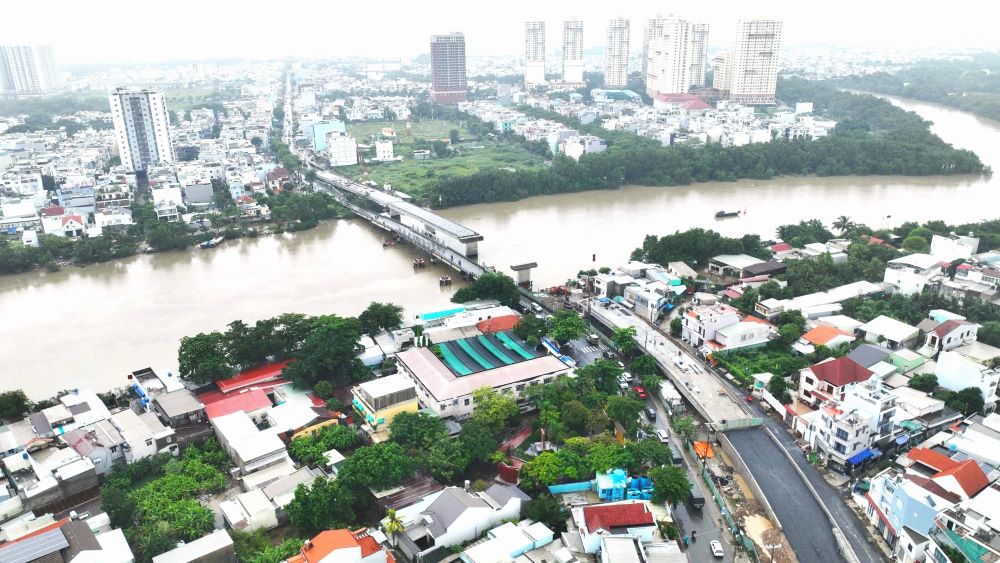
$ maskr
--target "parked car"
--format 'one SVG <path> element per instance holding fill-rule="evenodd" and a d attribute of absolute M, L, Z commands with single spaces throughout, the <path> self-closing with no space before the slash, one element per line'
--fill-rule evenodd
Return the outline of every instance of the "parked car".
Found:
<path fill-rule="evenodd" d="M 669 435 L 666 431 L 662 429 L 657 429 L 656 434 L 660 441 L 664 443 L 668 443 L 669 441 Z"/>
<path fill-rule="evenodd" d="M 647 394 L 642 386 L 637 386 L 636 385 L 635 390 L 637 393 L 639 398 L 644 400 L 647 398 Z"/>
<path fill-rule="evenodd" d="M 710 546 L 713 556 L 718 558 L 722 558 L 725 554 L 721 544 L 718 540 L 714 540 L 710 542 Z"/>
<path fill-rule="evenodd" d="M 645 410 L 646 416 L 650 421 L 655 421 L 656 419 L 656 413 L 655 409 L 651 407 L 647 407 Z"/>
<path fill-rule="evenodd" d="M 625 368 L 625 366 L 622 361 L 618 361 L 617 364 L 621 370 Z"/>
<path fill-rule="evenodd" d="M 531 307 L 535 314 L 540 314 L 544 312 L 544 309 L 537 303 L 532 302 Z"/>
<path fill-rule="evenodd" d="M 633 377 L 630 373 L 626 372 L 621 373 L 621 378 L 625 381 L 629 383 L 633 382 Z"/>
<path fill-rule="evenodd" d="M 624 391 L 628 389 L 629 387 L 628 383 L 621 378 L 619 378 L 618 381 L 619 387 Z"/>

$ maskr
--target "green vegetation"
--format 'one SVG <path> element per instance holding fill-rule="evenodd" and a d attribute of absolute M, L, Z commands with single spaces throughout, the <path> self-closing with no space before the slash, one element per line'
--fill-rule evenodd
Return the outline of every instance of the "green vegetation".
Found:
<path fill-rule="evenodd" d="M 739 350 L 722 353 L 715 353 L 711 356 L 723 367 L 743 384 L 747 385 L 753 383 L 753 374 L 768 373 L 783 377 L 789 377 L 806 367 L 814 363 L 810 357 L 794 354 L 788 350 L 787 346 L 775 341 L 766 348 L 753 350 Z"/>
<path fill-rule="evenodd" d="M 481 276 L 469 285 L 460 289 L 453 294 L 451 301 L 457 303 L 463 303 L 476 300 L 491 299 L 498 300 L 503 306 L 516 307 L 520 300 L 520 290 L 512 278 L 501 273 L 489 272 Z"/>
<path fill-rule="evenodd" d="M 933 396 L 938 399 L 944 400 L 947 407 L 960 412 L 964 415 L 967 416 L 977 413 L 983 414 L 984 400 L 981 389 L 977 387 L 968 387 L 958 392 L 954 392 L 946 389 L 941 389 L 936 391 Z"/>
<path fill-rule="evenodd" d="M 608 432 L 590 438 L 584 437 L 568 438 L 557 452 L 544 452 L 523 466 L 521 472 L 522 486 L 529 489 L 538 489 L 544 486 L 569 481 L 588 480 L 592 478 L 595 472 L 604 472 L 616 468 L 622 468 L 631 473 L 670 463 L 670 455 L 668 447 L 657 440 L 646 440 L 639 442 L 626 442 L 623 446 Z"/>
<path fill-rule="evenodd" d="M 30 411 L 31 407 L 31 403 L 23 390 L 18 389 L 0 393 L 0 419 L 15 418 L 21 417 Z"/>
<path fill-rule="evenodd" d="M 739 254 L 743 253 L 763 259 L 771 258 L 771 252 L 762 244 L 759 235 L 745 235 L 740 238 L 728 238 L 714 231 L 697 228 L 689 230 L 659 237 L 652 235 L 646 236 L 641 247 L 632 251 L 632 259 L 652 261 L 664 265 L 672 261 L 682 261 L 697 267 L 706 267 L 711 257 L 721 254 Z"/>
<path fill-rule="evenodd" d="M 372 302 L 358 317 L 361 329 L 363 333 L 373 337 L 378 333 L 385 330 L 392 330 L 398 328 L 402 323 L 402 314 L 403 308 L 397 305 L 390 303 L 386 303 Z"/>
<path fill-rule="evenodd" d="M 927 393 L 933 392 L 937 388 L 938 382 L 936 375 L 932 373 L 926 373 L 920 374 L 911 377 L 907 386 Z"/>
<path fill-rule="evenodd" d="M 514 333 L 526 343 L 533 346 L 539 344 L 546 333 L 548 329 L 545 321 L 530 313 L 521 316 L 514 328 Z"/>
<path fill-rule="evenodd" d="M 766 386 L 769 393 L 784 405 L 790 404 L 792 400 L 789 390 L 788 384 L 785 378 L 780 375 L 773 375 Z"/>
<path fill-rule="evenodd" d="M 659 503 L 668 502 L 672 505 L 685 501 L 690 493 L 693 484 L 688 481 L 686 471 L 680 466 L 666 466 L 651 469 L 649 473 L 654 485 L 653 502 Z"/>
<path fill-rule="evenodd" d="M 552 338 L 561 343 L 565 343 L 569 341 L 580 337 L 588 332 L 587 324 L 577 312 L 571 309 L 561 309 L 552 315 L 552 326 L 549 333 Z"/>
<path fill-rule="evenodd" d="M 566 522 L 570 516 L 569 512 L 563 504 L 549 493 L 543 493 L 528 501 L 524 506 L 522 512 L 523 517 L 537 522 L 541 522 L 558 535 L 559 534 L 567 531 L 567 527 Z"/>
<path fill-rule="evenodd" d="M 278 194 L 259 198 L 259 203 L 265 204 L 270 208 L 273 220 L 276 224 L 277 230 L 298 231 L 314 228 L 323 220 L 353 216 L 348 210 L 336 202 L 332 196 L 325 192 L 316 192 L 309 190 L 283 191 Z"/>
<path fill-rule="evenodd" d="M 244 563 L 272 563 L 282 561 L 298 553 L 302 545 L 302 539 L 290 538 L 277 545 L 272 545 L 263 531 L 257 530 L 249 532 L 237 529 L 231 529 L 227 531 L 233 539 L 235 552 L 238 560 Z"/>
<path fill-rule="evenodd" d="M 293 439 L 288 446 L 288 451 L 293 460 L 305 466 L 324 467 L 327 463 L 324 453 L 332 449 L 336 449 L 342 453 L 349 451 L 360 443 L 360 439 L 352 428 L 335 424 L 322 427 L 312 436 L 301 437 Z"/>

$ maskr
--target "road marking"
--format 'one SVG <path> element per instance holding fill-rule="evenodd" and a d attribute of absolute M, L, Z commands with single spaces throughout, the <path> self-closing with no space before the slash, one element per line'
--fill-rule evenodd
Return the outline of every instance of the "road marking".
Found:
<path fill-rule="evenodd" d="M 590 346 L 582 348 L 582 351 L 586 353 L 592 353 L 597 351 L 599 349 L 595 346 Z"/>

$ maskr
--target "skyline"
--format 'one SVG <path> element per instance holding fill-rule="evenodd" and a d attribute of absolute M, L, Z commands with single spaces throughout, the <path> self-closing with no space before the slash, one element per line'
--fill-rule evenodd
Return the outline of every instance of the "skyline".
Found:
<path fill-rule="evenodd" d="M 747 9 L 744 4 L 725 0 L 708 6 L 686 6 L 684 11 L 665 11 L 660 4 L 645 0 L 615 12 L 595 3 L 573 5 L 573 9 L 514 0 L 485 19 L 454 0 L 438 1 L 432 13 L 425 6 L 391 1 L 384 12 L 392 17 L 378 20 L 358 4 L 313 6 L 301 0 L 292 0 L 282 5 L 290 24 L 276 27 L 270 17 L 275 7 L 256 2 L 231 5 L 179 0 L 157 15 L 159 24 L 153 33 L 146 27 L 130 25 L 125 17 L 129 4 L 121 0 L 106 0 L 96 10 L 92 4 L 64 3 L 59 8 L 61 17 L 53 19 L 36 4 L 19 3 L 4 7 L 10 22 L 46 21 L 44 26 L 22 25 L 6 32 L 5 43 L 52 43 L 59 65 L 112 64 L 220 59 L 337 58 L 351 57 L 405 59 L 429 52 L 430 35 L 461 31 L 466 35 L 469 56 L 524 56 L 524 21 L 545 21 L 548 29 L 561 29 L 562 21 L 574 16 L 584 21 L 584 49 L 604 46 L 608 21 L 619 16 L 632 20 L 631 51 L 637 52 L 646 18 L 671 15 L 710 25 L 709 47 L 712 52 L 729 47 L 739 19 L 775 19 L 785 22 L 783 44 L 789 49 L 822 46 L 883 49 L 998 49 L 1000 45 L 992 24 L 1000 9 L 970 0 L 960 0 L 945 12 L 909 11 L 900 19 L 897 7 L 850 0 L 819 18 L 807 6 L 787 0 L 767 3 L 767 9 Z M 558 51 L 559 43 L 549 41 L 548 52 Z M 187 37 L 188 41 L 175 41 L 172 35 Z"/>

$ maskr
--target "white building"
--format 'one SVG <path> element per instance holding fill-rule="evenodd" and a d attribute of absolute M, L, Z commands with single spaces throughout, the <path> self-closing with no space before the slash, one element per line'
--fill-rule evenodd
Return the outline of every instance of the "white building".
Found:
<path fill-rule="evenodd" d="M 645 79 L 647 94 L 654 98 L 657 94 L 672 93 L 686 93 L 692 85 L 703 86 L 705 75 L 705 66 L 707 58 L 707 24 L 690 23 L 684 20 L 671 18 L 662 21 L 658 29 L 659 35 L 651 38 L 647 51 L 645 65 L 646 70 Z"/>
<path fill-rule="evenodd" d="M 748 20 L 738 22 L 735 41 L 726 63 L 730 100 L 750 105 L 774 104 L 781 42 L 782 22 L 771 20 Z"/>
<path fill-rule="evenodd" d="M 968 259 L 973 255 L 977 253 L 979 245 L 979 238 L 972 237 L 970 232 L 968 236 L 964 236 L 952 234 L 948 236 L 933 235 L 931 242 L 930 254 L 941 261 L 952 262 L 959 259 Z"/>
<path fill-rule="evenodd" d="M 649 74 L 650 45 L 653 41 L 663 36 L 665 23 L 669 20 L 659 15 L 654 18 L 651 18 L 646 21 L 646 25 L 643 31 L 642 50 L 642 78 L 648 88 L 648 83 L 645 82 Z"/>
<path fill-rule="evenodd" d="M 598 137 L 590 135 L 574 136 L 564 140 L 560 144 L 560 150 L 567 156 L 577 161 L 585 154 L 590 154 L 604 152 L 607 148 L 607 142 Z"/>
<path fill-rule="evenodd" d="M 729 80 L 730 76 L 729 71 L 729 52 L 721 52 L 712 57 L 713 79 L 712 87 L 723 92 L 728 92 L 730 88 L 730 84 Z"/>
<path fill-rule="evenodd" d="M 858 327 L 859 335 L 869 342 L 893 350 L 910 347 L 917 339 L 919 335 L 919 329 L 885 315 L 881 315 Z"/>
<path fill-rule="evenodd" d="M 393 142 L 390 140 L 380 140 L 375 142 L 376 154 L 376 160 L 384 162 L 392 161 L 394 158 L 394 151 Z"/>
<path fill-rule="evenodd" d="M 169 120 L 163 93 L 146 89 L 131 89 L 119 88 L 109 95 L 112 117 L 118 149 L 122 164 L 127 170 L 144 170 L 153 164 L 174 162 L 174 154 L 170 138 Z"/>
<path fill-rule="evenodd" d="M 604 87 L 609 88 L 620 88 L 628 85 L 628 65 L 629 45 L 630 23 L 628 19 L 617 18 L 609 21 L 607 33 L 606 56 L 604 71 Z"/>
<path fill-rule="evenodd" d="M 884 282 L 891 284 L 897 288 L 898 292 L 904 295 L 912 295 L 921 293 L 929 281 L 935 276 L 941 273 L 941 260 L 933 255 L 917 253 L 890 260 L 887 264 L 884 275 Z"/>
<path fill-rule="evenodd" d="M 684 315 L 682 321 L 682 339 L 697 348 L 703 346 L 709 341 L 715 340 L 717 331 L 740 322 L 742 315 L 737 309 L 725 304 L 716 304 L 691 308 Z"/>
<path fill-rule="evenodd" d="M 336 132 L 331 132 L 327 138 L 327 144 L 328 156 L 331 166 L 345 166 L 357 164 L 357 143 L 355 139 L 344 134 Z"/>
<path fill-rule="evenodd" d="M 529 88 L 545 83 L 545 21 L 527 21 L 525 25 L 525 60 L 524 79 L 525 87 Z"/>
<path fill-rule="evenodd" d="M 562 77 L 564 83 L 583 83 L 583 73 L 584 69 L 583 56 L 583 24 L 581 20 L 572 19 L 564 22 L 563 33 L 562 64 Z"/>
<path fill-rule="evenodd" d="M 957 392 L 969 387 L 975 387 L 981 390 L 987 409 L 992 411 L 992 406 L 997 400 L 997 386 L 1000 379 L 1000 370 L 990 368 L 964 356 L 960 353 L 955 351 L 942 351 L 938 357 L 934 372 L 941 387 Z"/>
<path fill-rule="evenodd" d="M 880 381 L 872 379 L 862 384 L 848 387 L 843 401 L 832 400 L 825 402 L 819 410 L 819 420 L 817 424 L 811 424 L 807 433 L 807 440 L 812 448 L 826 453 L 828 465 L 841 472 L 850 472 L 853 466 L 864 462 L 871 456 L 866 454 L 877 441 L 891 437 L 896 409 L 896 398 L 893 392 Z"/>
<path fill-rule="evenodd" d="M 0 92 L 28 95 L 46 94 L 58 89 L 61 84 L 61 79 L 54 55 L 52 45 L 0 45 Z"/>

